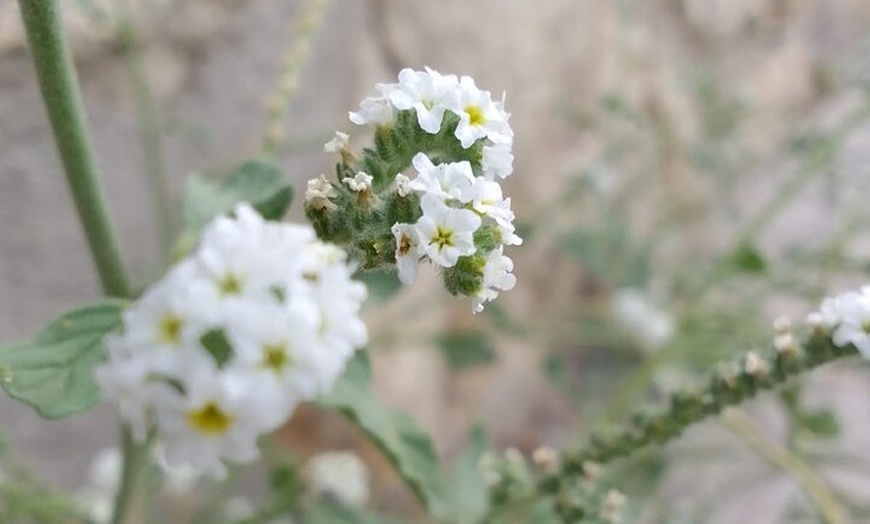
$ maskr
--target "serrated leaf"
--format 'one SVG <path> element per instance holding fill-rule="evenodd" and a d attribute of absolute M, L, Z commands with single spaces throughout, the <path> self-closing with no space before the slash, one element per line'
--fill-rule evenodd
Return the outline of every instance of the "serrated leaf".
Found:
<path fill-rule="evenodd" d="M 103 342 L 105 335 L 120 328 L 123 301 L 108 299 L 71 310 L 52 322 L 31 339 L 14 343 L 0 347 L 0 385 L 9 395 L 34 407 L 41 416 L 52 419 L 59 418 L 83 411 L 97 404 L 99 400 L 99 390 L 93 379 L 93 368 L 103 360 L 105 352 Z"/>
<path fill-rule="evenodd" d="M 449 510 L 444 498 L 438 470 L 439 462 L 433 443 L 425 431 L 406 413 L 386 408 L 374 397 L 369 384 L 371 373 L 368 358 L 362 350 L 349 363 L 343 376 L 337 381 L 333 391 L 319 400 L 319 405 L 340 411 L 365 432 L 372 442 L 380 448 L 406 483 L 431 514 L 439 518 L 448 514 Z"/>
<path fill-rule="evenodd" d="M 218 215 L 230 212 L 238 202 L 247 201 L 266 219 L 277 220 L 283 217 L 291 202 L 294 194 L 293 188 L 283 183 L 280 168 L 272 163 L 260 160 L 252 160 L 242 164 L 222 180 L 207 179 L 196 175 L 189 177 L 186 183 L 184 198 L 184 217 L 187 230 L 197 232 Z"/>
<path fill-rule="evenodd" d="M 445 488 L 445 495 L 448 499 L 451 510 L 450 518 L 445 521 L 454 524 L 472 524 L 479 521 L 488 513 L 490 500 L 487 485 L 479 466 L 482 455 L 491 449 L 491 445 L 484 429 L 480 426 L 475 426 L 472 430 L 468 444 L 456 460 L 446 479 Z"/>
<path fill-rule="evenodd" d="M 447 331 L 440 335 L 437 340 L 438 346 L 449 365 L 455 369 L 465 369 L 490 363 L 496 359 L 488 333 L 483 330 L 471 329 Z"/>

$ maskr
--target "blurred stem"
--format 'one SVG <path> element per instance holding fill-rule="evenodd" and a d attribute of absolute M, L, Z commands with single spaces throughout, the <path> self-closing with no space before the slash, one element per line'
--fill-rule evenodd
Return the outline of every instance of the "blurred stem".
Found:
<path fill-rule="evenodd" d="M 146 170 L 157 222 L 160 251 L 160 263 L 165 264 L 168 260 L 172 248 L 174 219 L 166 173 L 163 150 L 162 127 L 158 107 L 155 102 L 146 71 L 140 41 L 137 34 L 127 0 L 116 0 L 117 21 L 116 32 L 125 60 L 135 106 L 137 126 L 143 152 Z"/>
<path fill-rule="evenodd" d="M 137 477 L 141 468 L 141 462 L 148 445 L 140 446 L 136 444 L 128 427 L 122 425 L 121 434 L 121 447 L 123 462 L 120 484 L 112 514 L 111 524 L 122 524 L 125 520 L 133 499 Z"/>
<path fill-rule="evenodd" d="M 268 155 L 275 155 L 284 141 L 285 137 L 284 125 L 290 101 L 297 90 L 299 73 L 309 53 L 312 38 L 321 24 L 323 13 L 328 5 L 328 0 L 308 0 L 303 6 L 293 30 L 295 35 L 284 57 L 284 62 L 279 77 L 279 85 L 275 92 L 267 98 L 268 112 L 267 128 L 262 147 L 263 152 Z"/>
<path fill-rule="evenodd" d="M 58 0 L 18 0 L 42 95 L 71 193 L 93 257 L 105 294 L 123 298 L 129 296 L 129 284 L 123 267 L 121 254 L 105 203 L 102 189 L 99 183 L 86 126 L 83 106 L 72 58 L 66 42 Z"/>
<path fill-rule="evenodd" d="M 736 409 L 730 409 L 722 414 L 723 423 L 767 461 L 789 474 L 800 484 L 814 502 L 817 510 L 824 524 L 845 524 L 842 512 L 835 498 L 811 467 L 796 455 L 768 440 L 748 417 L 742 412 Z"/>

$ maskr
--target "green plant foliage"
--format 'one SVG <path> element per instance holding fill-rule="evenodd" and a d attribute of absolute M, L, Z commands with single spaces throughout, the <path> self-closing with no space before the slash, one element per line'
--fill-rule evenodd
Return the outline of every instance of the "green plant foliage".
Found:
<path fill-rule="evenodd" d="M 358 273 L 354 278 L 359 281 L 363 282 L 368 288 L 368 296 L 366 304 L 370 306 L 385 303 L 401 290 L 402 285 L 395 272 L 381 271 L 367 271 Z"/>
<path fill-rule="evenodd" d="M 449 508 L 444 496 L 438 472 L 438 459 L 432 441 L 426 432 L 407 414 L 386 408 L 376 399 L 370 388 L 371 372 L 369 360 L 365 352 L 359 351 L 355 357 L 349 362 L 344 374 L 336 383 L 332 392 L 320 399 L 318 403 L 322 406 L 340 411 L 365 432 L 368 436 L 383 452 L 418 498 L 437 519 L 448 514 Z"/>
<path fill-rule="evenodd" d="M 9 395 L 34 407 L 41 416 L 52 419 L 64 417 L 88 409 L 99 402 L 99 392 L 93 378 L 93 368 L 104 358 L 104 347 L 102 341 L 105 335 L 120 327 L 123 301 L 107 299 L 67 312 L 44 328 L 31 339 L 17 342 L 0 347 L 0 384 Z"/>
<path fill-rule="evenodd" d="M 451 510 L 450 517 L 444 521 L 453 524 L 470 524 L 478 522 L 488 513 L 490 506 L 489 490 L 479 466 L 481 457 L 492 447 L 483 427 L 477 425 L 472 429 L 468 444 L 457 458 L 451 469 L 447 474 L 445 486 L 445 494 L 449 501 Z"/>
<path fill-rule="evenodd" d="M 801 429 L 817 437 L 829 438 L 833 438 L 839 435 L 840 431 L 840 426 L 833 412 L 826 409 L 806 411 L 799 414 L 798 420 Z"/>
<path fill-rule="evenodd" d="M 238 202 L 247 200 L 265 219 L 278 220 L 284 216 L 292 201 L 295 192 L 292 187 L 283 183 L 281 170 L 276 164 L 261 160 L 251 160 L 242 164 L 222 180 L 212 180 L 197 176 L 192 176 L 187 179 L 184 197 L 184 217 L 186 230 L 196 232 L 200 230 L 216 216 L 231 211 Z"/>
<path fill-rule="evenodd" d="M 487 364 L 496 360 L 488 332 L 482 329 L 464 329 L 444 332 L 438 337 L 437 342 L 439 348 L 447 362 L 453 369 L 464 369 Z"/>
<path fill-rule="evenodd" d="M 399 524 L 400 521 L 380 515 L 357 510 L 353 510 L 334 504 L 325 504 L 320 504 L 314 505 L 306 509 L 300 519 L 303 524 Z"/>
<path fill-rule="evenodd" d="M 742 242 L 731 255 L 731 263 L 736 270 L 748 273 L 760 274 L 765 272 L 767 268 L 767 263 L 764 257 L 756 247 L 747 242 Z"/>

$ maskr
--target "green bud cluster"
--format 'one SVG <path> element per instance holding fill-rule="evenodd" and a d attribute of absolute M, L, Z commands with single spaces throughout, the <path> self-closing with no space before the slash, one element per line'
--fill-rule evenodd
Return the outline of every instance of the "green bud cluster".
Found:
<path fill-rule="evenodd" d="M 329 205 L 305 205 L 305 213 L 320 239 L 340 245 L 346 249 L 349 255 L 360 263 L 361 269 L 369 270 L 395 267 L 396 240 L 391 228 L 396 223 L 414 223 L 421 217 L 420 196 L 414 192 L 403 195 L 398 192 L 394 183 L 397 176 L 410 168 L 414 155 L 423 152 L 435 163 L 468 161 L 475 176 L 481 176 L 482 140 L 464 149 L 454 135 L 459 119 L 454 113 L 445 113 L 441 130 L 436 134 L 427 133 L 419 125 L 414 110 L 398 111 L 392 124 L 379 126 L 374 133 L 373 144 L 356 155 L 346 148 L 341 151 L 341 161 L 335 165 L 335 178 L 331 183 L 333 190 Z M 481 290 L 483 279 L 483 268 L 488 254 L 500 244 L 500 232 L 492 225 L 484 225 L 473 235 L 477 251 L 475 255 L 461 257 L 455 267 L 443 269 L 443 278 L 445 286 L 451 294 L 470 296 Z M 350 189 L 343 181 L 347 178 L 352 178 L 361 171 L 372 177 L 371 192 L 361 192 Z"/>

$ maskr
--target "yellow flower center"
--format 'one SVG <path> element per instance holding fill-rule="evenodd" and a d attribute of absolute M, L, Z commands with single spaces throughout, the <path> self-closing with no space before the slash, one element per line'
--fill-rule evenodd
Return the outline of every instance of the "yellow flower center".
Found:
<path fill-rule="evenodd" d="M 182 318 L 173 313 L 168 312 L 163 315 L 158 324 L 158 335 L 157 337 L 160 342 L 172 345 L 178 345 L 181 340 L 181 333 L 184 324 Z"/>
<path fill-rule="evenodd" d="M 465 107 L 465 111 L 469 118 L 469 124 L 473 126 L 481 126 L 487 122 L 483 113 L 483 110 L 480 106 L 472 105 Z"/>
<path fill-rule="evenodd" d="M 439 251 L 443 250 L 445 246 L 450 246 L 454 245 L 454 234 L 453 230 L 446 229 L 439 226 L 436 229 L 435 235 L 432 239 L 431 243 L 437 245 Z"/>
<path fill-rule="evenodd" d="M 241 279 L 235 274 L 229 271 L 218 283 L 219 290 L 222 295 L 237 295 L 241 293 L 243 284 Z"/>
<path fill-rule="evenodd" d="M 267 344 L 263 346 L 263 356 L 262 367 L 269 369 L 278 374 L 286 367 L 292 365 L 293 361 L 291 356 L 287 352 L 287 344 Z"/>
<path fill-rule="evenodd" d="M 189 424 L 202 433 L 208 435 L 218 435 L 227 431 L 234 421 L 234 417 L 226 413 L 215 402 L 210 402 L 198 410 L 187 413 L 187 420 Z"/>

